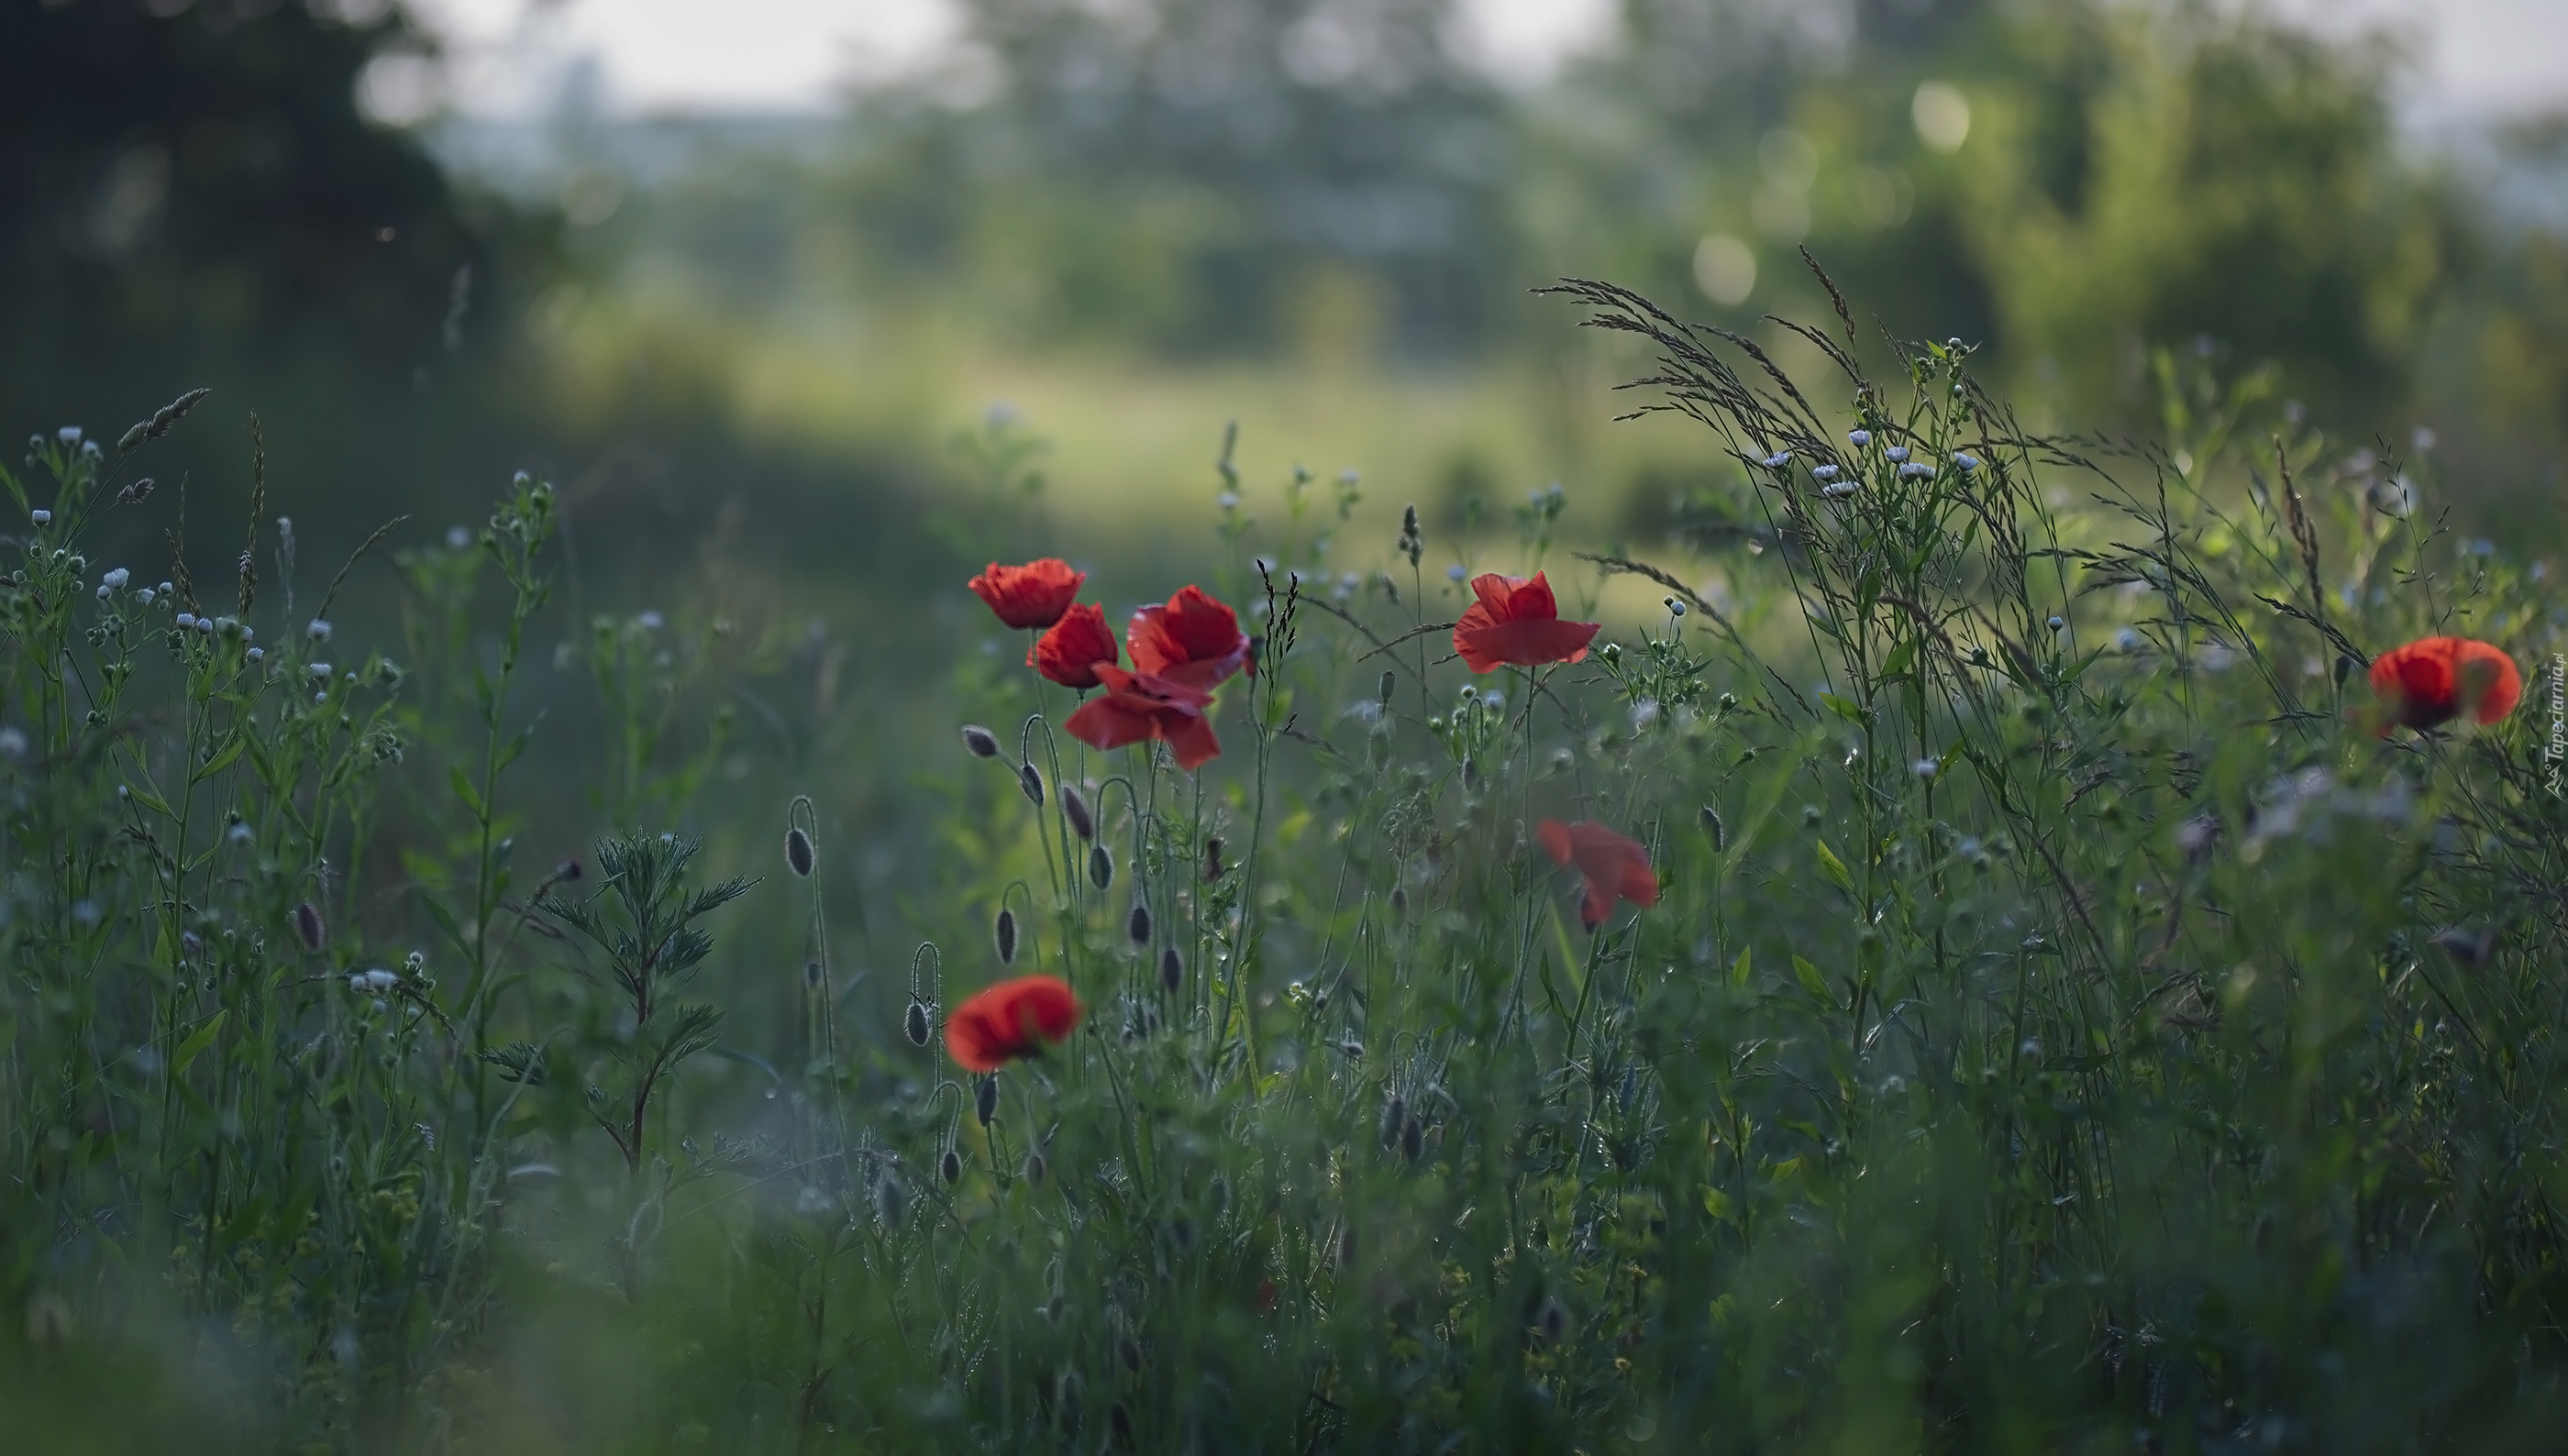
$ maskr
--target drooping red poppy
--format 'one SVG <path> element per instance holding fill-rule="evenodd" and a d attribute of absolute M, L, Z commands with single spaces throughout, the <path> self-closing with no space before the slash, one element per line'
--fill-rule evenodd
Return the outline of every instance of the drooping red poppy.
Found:
<path fill-rule="evenodd" d="M 1141 608 L 1132 618 L 1127 631 L 1127 645 L 1134 671 L 1208 692 L 1249 665 L 1251 644 L 1232 609 L 1189 583 L 1162 605 Z"/>
<path fill-rule="evenodd" d="M 2433 728 L 2466 714 L 2481 724 L 2492 724 L 2506 717 L 2520 701 L 2523 685 L 2516 664 L 2504 651 L 2484 642 L 2466 638 L 2432 637 L 2406 644 L 2374 660 L 2369 677 L 2384 716 L 2374 730 L 2385 737 L 2394 725 L 2419 728 Z"/>
<path fill-rule="evenodd" d="M 1211 692 L 1152 674 L 1132 672 L 1102 662 L 1093 671 L 1108 693 L 1082 706 L 1063 726 L 1073 737 L 1103 750 L 1158 738 L 1170 744 L 1180 768 L 1190 771 L 1220 754 L 1219 743 L 1206 714 L 1212 701 Z"/>
<path fill-rule="evenodd" d="M 1095 604 L 1075 604 L 1029 650 L 1028 663 L 1044 677 L 1062 686 L 1078 689 L 1095 688 L 1100 682 L 1095 669 L 1101 664 L 1111 666 L 1119 662 L 1119 648 L 1105 621 L 1103 608 Z"/>
<path fill-rule="evenodd" d="M 1592 931 L 1610 915 L 1619 897 L 1645 909 L 1656 904 L 1660 886 L 1644 845 L 1635 840 L 1596 823 L 1582 822 L 1567 824 L 1547 818 L 1538 825 L 1538 840 L 1557 864 L 1575 867 L 1587 882 L 1581 910 L 1583 926 Z"/>
<path fill-rule="evenodd" d="M 1018 566 L 1004 566 L 994 562 L 967 584 L 1007 627 L 1021 630 L 1049 628 L 1059 621 L 1072 603 L 1087 576 L 1059 558 L 1043 558 Z"/>
<path fill-rule="evenodd" d="M 1503 665 L 1531 666 L 1582 661 L 1601 624 L 1561 621 L 1556 600 L 1543 572 L 1528 579 L 1485 573 L 1470 582 L 1477 600 L 1463 613 L 1453 630 L 1453 648 L 1473 673 L 1487 673 Z"/>
<path fill-rule="evenodd" d="M 946 1031 L 948 1051 L 959 1065 L 977 1072 L 994 1071 L 1009 1061 L 1039 1054 L 1047 1047 L 1068 1038 L 1082 1018 L 1082 1009 L 1068 984 L 1053 975 L 1033 975 L 998 983 L 964 1001 L 949 1017 Z"/>

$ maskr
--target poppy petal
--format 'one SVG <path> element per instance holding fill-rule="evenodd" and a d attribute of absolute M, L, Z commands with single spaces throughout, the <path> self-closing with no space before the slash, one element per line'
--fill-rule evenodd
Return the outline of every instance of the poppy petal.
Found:
<path fill-rule="evenodd" d="M 1028 661 L 1042 676 L 1062 686 L 1081 689 L 1099 686 L 1098 664 L 1115 665 L 1120 657 L 1114 636 L 1105 624 L 1103 608 L 1094 604 L 1080 604 L 1072 607 L 1029 650 Z"/>
<path fill-rule="evenodd" d="M 1582 661 L 1601 624 L 1570 622 L 1547 618 L 1513 620 L 1467 630 L 1457 624 L 1454 636 L 1456 650 L 1474 673 L 1486 673 L 1501 665 L 1534 666 Z"/>

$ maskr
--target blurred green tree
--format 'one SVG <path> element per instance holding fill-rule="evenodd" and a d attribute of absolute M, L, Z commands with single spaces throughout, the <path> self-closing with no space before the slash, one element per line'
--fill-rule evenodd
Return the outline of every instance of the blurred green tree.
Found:
<path fill-rule="evenodd" d="M 1484 335 L 1490 291 L 1513 279 L 1504 209 L 1512 156 L 1506 97 L 1447 48 L 1454 0 L 1149 0 L 1107 8 L 1074 0 L 963 0 L 966 36 L 995 66 L 997 97 L 977 118 L 1001 137 L 979 155 L 1000 174 L 971 230 L 973 256 L 996 273 L 1033 280 L 1019 295 L 1059 330 L 1134 333 L 1152 344 L 1190 352 L 1302 346 L 1324 354 L 1366 352 L 1378 341 L 1409 352 L 1448 353 Z"/>
<path fill-rule="evenodd" d="M 167 394 L 172 385 L 288 375 L 341 401 L 420 391 L 485 332 L 505 254 L 542 241 L 521 216 L 453 187 L 414 135 L 367 117 L 358 100 L 361 85 L 395 94 L 427 81 L 432 41 L 389 0 L 33 0 L 0 8 L 0 298 L 11 325 L 0 347 L 0 383 L 17 409 L 64 414 Z"/>
<path fill-rule="evenodd" d="M 2401 151 L 2387 97 L 2399 55 L 2381 39 L 2331 43 L 2260 14 L 2204 5 L 2079 0 L 2038 7 L 1886 0 L 1806 11 L 1703 0 L 1627 0 L 1622 43 L 1569 78 L 1534 146 L 1561 191 L 1532 219 L 1542 256 L 1583 271 L 1605 256 L 1665 288 L 1691 280 L 1731 308 L 1806 310 L 1813 300 L 1793 249 L 1804 243 L 1896 332 L 1992 342 L 2024 391 L 2062 418 L 2096 424 L 2145 418 L 2147 347 L 2204 334 L 2283 369 L 2288 388 L 2336 419 L 2371 418 L 2410 397 L 2418 348 L 2469 245 L 2452 189 Z M 1614 244 L 1606 217 L 1640 221 L 1643 230 Z M 1715 236 L 1737 243 L 1754 265 L 1707 249 Z"/>

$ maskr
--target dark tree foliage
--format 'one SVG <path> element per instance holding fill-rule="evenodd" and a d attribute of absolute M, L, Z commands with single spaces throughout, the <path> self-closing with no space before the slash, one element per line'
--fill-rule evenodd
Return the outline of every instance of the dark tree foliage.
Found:
<path fill-rule="evenodd" d="M 358 109 L 355 86 L 370 60 L 393 50 L 425 51 L 426 41 L 399 7 L 281 4 L 273 0 L 20 0 L 0 9 L 0 312 L 12 321 L 0 350 L 0 377 L 20 409 L 86 407 L 96 390 L 142 369 L 158 382 L 170 370 L 291 359 L 350 388 L 411 385 L 467 343 L 490 292 L 503 216 L 477 217 L 413 136 L 373 124 Z"/>

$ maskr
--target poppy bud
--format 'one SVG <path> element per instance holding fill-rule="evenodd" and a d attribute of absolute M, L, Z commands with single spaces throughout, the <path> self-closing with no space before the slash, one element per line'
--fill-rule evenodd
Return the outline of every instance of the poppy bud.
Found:
<path fill-rule="evenodd" d="M 574 857 L 562 861 L 554 870 L 554 879 L 560 883 L 578 882 L 583 872 L 581 861 Z"/>
<path fill-rule="evenodd" d="M 1112 1438 L 1119 1444 L 1129 1444 L 1133 1438 L 1133 1428 L 1130 1415 L 1124 1404 L 1120 1401 L 1111 1405 L 1109 1414 Z"/>
<path fill-rule="evenodd" d="M 975 1090 L 975 1113 L 979 1125 L 986 1128 L 994 1121 L 999 1101 L 999 1088 L 995 1075 L 980 1078 Z"/>
<path fill-rule="evenodd" d="M 2431 938 L 2431 943 L 2461 964 L 2474 967 L 2485 963 L 2494 950 L 2495 934 L 2493 927 L 2483 927 L 2475 931 L 2455 927 L 2441 931 Z"/>
<path fill-rule="evenodd" d="M 1475 791 L 1479 786 L 1479 776 L 1474 757 L 1466 756 L 1461 763 L 1461 780 L 1466 791 Z"/>
<path fill-rule="evenodd" d="M 1396 674 L 1391 670 L 1386 669 L 1379 678 L 1377 689 L 1377 704 L 1387 709 L 1390 705 L 1396 688 Z"/>
<path fill-rule="evenodd" d="M 1164 948 L 1160 959 L 1159 974 L 1160 983 L 1164 992 L 1173 996 L 1181 987 L 1183 976 L 1183 962 L 1176 948 L 1172 945 Z"/>
<path fill-rule="evenodd" d="M 816 987 L 821 984 L 823 975 L 822 968 L 818 961 L 806 962 L 805 973 L 806 985 Z"/>
<path fill-rule="evenodd" d="M 1405 918 L 1408 910 L 1408 898 L 1405 887 L 1395 887 L 1390 898 L 1391 913 L 1396 918 Z"/>
<path fill-rule="evenodd" d="M 1084 842 L 1095 838 L 1096 826 L 1088 805 L 1076 786 L 1066 784 L 1061 786 L 1061 805 L 1064 815 L 1075 834 Z"/>
<path fill-rule="evenodd" d="M 1397 1144 L 1407 1119 L 1407 1104 L 1400 1092 L 1394 1091 L 1385 1102 L 1381 1113 L 1378 1131 L 1378 1140 L 1386 1152 L 1392 1150 Z"/>
<path fill-rule="evenodd" d="M 1224 872 L 1222 855 L 1223 843 L 1219 837 L 1209 837 L 1204 843 L 1204 876 L 1207 883 L 1216 882 Z"/>
<path fill-rule="evenodd" d="M 1140 1370 L 1143 1356 L 1139 1344 L 1130 1335 L 1126 1334 L 1119 1337 L 1117 1344 L 1117 1356 L 1128 1371 L 1136 1373 Z"/>
<path fill-rule="evenodd" d="M 948 1148 L 941 1156 L 939 1166 L 940 1175 L 945 1183 L 950 1186 L 959 1182 L 963 1169 L 962 1161 L 956 1149 Z"/>
<path fill-rule="evenodd" d="M 1424 1125 L 1413 1115 L 1404 1122 L 1401 1135 L 1401 1151 L 1405 1160 L 1415 1162 L 1423 1154 Z"/>
<path fill-rule="evenodd" d="M 995 937 L 997 953 L 1002 964 L 1012 964 L 1017 950 L 1017 927 L 1015 918 L 1011 910 L 1003 907 L 998 913 L 995 924 Z"/>
<path fill-rule="evenodd" d="M 997 757 L 1000 751 L 1000 742 L 991 730 L 978 725 L 965 725 L 961 729 L 963 740 L 967 748 L 974 756 L 987 759 Z"/>
<path fill-rule="evenodd" d="M 1045 795 L 1043 780 L 1031 762 L 1021 765 L 1019 774 L 1021 789 L 1032 804 L 1039 808 L 1043 806 Z"/>
<path fill-rule="evenodd" d="M 1707 804 L 1699 811 L 1702 821 L 1713 842 L 1716 851 L 1722 851 L 1726 846 L 1726 831 L 1723 819 L 1715 807 Z"/>
<path fill-rule="evenodd" d="M 1546 1297 L 1536 1316 L 1536 1327 L 1545 1343 L 1557 1344 L 1567 1335 L 1570 1325 L 1569 1313 L 1565 1306 L 1555 1297 Z"/>
<path fill-rule="evenodd" d="M 1101 891 L 1110 887 L 1114 877 L 1114 867 L 1111 854 L 1103 844 L 1092 845 L 1089 857 L 1088 870 L 1092 883 Z"/>
<path fill-rule="evenodd" d="M 1047 1162 L 1040 1151 L 1030 1151 L 1024 1162 L 1023 1173 L 1025 1179 L 1029 1184 L 1039 1185 L 1044 1181 L 1048 1170 Z"/>
<path fill-rule="evenodd" d="M 924 1046 L 928 1043 L 932 1031 L 929 1010 L 923 1002 L 913 999 L 907 1008 L 904 1023 L 905 1033 L 913 1045 Z"/>
<path fill-rule="evenodd" d="M 1151 919 L 1145 903 L 1136 900 L 1132 905 L 1127 922 L 1127 933 L 1134 944 L 1147 944 L 1151 936 Z"/>
<path fill-rule="evenodd" d="M 319 911 L 310 902 L 299 902 L 293 910 L 293 921 L 298 936 L 310 952 L 321 951 L 325 937 L 325 926 Z"/>
<path fill-rule="evenodd" d="M 876 1210 L 881 1223 L 887 1228 L 896 1228 L 901 1224 L 905 1208 L 904 1192 L 896 1178 L 884 1177 L 875 1186 Z"/>
<path fill-rule="evenodd" d="M 786 857 L 790 868 L 797 877 L 808 878 L 813 871 L 813 848 L 810 838 L 800 826 L 789 828 L 785 843 Z"/>

